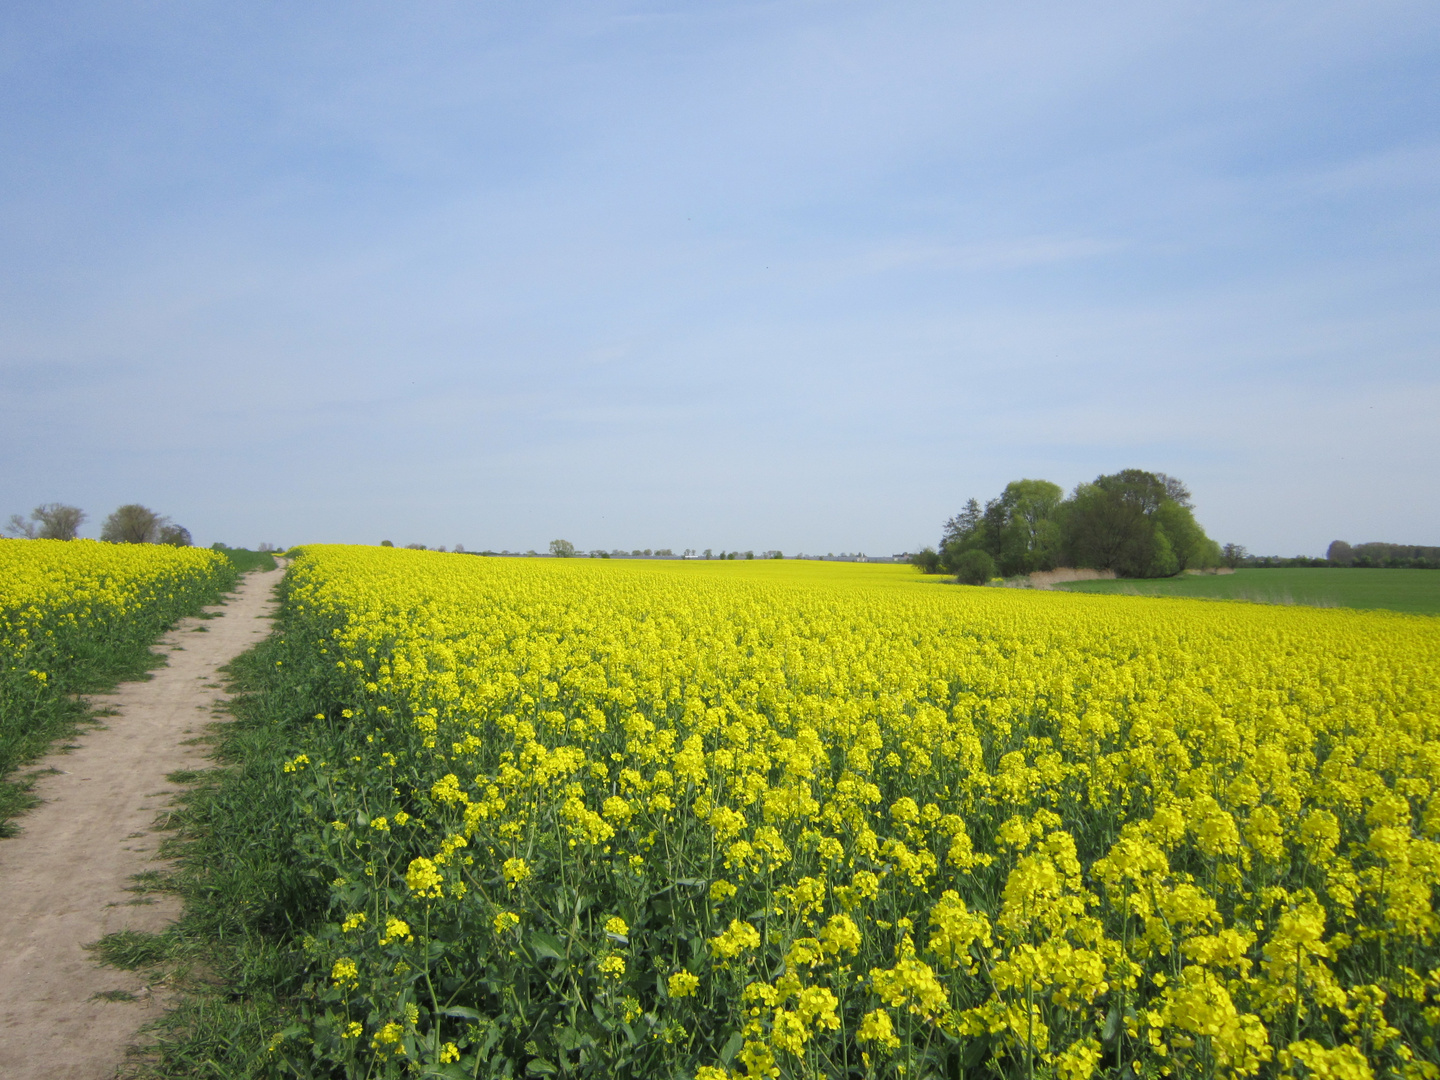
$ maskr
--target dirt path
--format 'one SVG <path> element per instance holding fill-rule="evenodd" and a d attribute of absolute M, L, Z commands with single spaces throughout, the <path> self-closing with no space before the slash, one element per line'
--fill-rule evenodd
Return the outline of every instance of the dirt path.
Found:
<path fill-rule="evenodd" d="M 186 619 L 165 636 L 160 647 L 170 661 L 148 681 L 123 684 L 115 693 L 95 697 L 96 706 L 117 710 L 103 728 L 80 736 L 78 750 L 49 756 L 36 766 L 59 771 L 38 781 L 34 790 L 44 803 L 20 819 L 21 836 L 0 842 L 0 1077 L 11 1080 L 64 1077 L 68 1080 L 106 1080 L 113 1075 L 140 1025 L 158 1015 L 163 989 L 147 987 L 138 974 L 98 966 L 82 946 L 119 930 L 158 931 L 178 915 L 178 900 L 163 894 L 153 905 L 127 889 L 133 875 L 157 867 L 154 859 L 161 837 L 154 830 L 156 819 L 180 788 L 164 778 L 173 771 L 206 768 L 205 745 L 196 743 L 223 697 L 217 669 L 269 633 L 273 588 L 283 571 L 249 573 L 213 620 Z M 135 1001 L 97 999 L 105 990 L 134 994 Z"/>

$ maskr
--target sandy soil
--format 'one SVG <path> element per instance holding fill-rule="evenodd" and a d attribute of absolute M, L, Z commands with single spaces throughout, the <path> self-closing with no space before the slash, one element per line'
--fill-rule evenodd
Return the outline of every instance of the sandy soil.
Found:
<path fill-rule="evenodd" d="M 33 768 L 59 770 L 39 780 L 34 790 L 44 803 L 20 819 L 21 835 L 0 842 L 0 1077 L 11 1080 L 64 1077 L 68 1080 L 106 1080 L 114 1074 L 140 1026 L 160 1014 L 166 988 L 147 986 L 140 974 L 98 966 L 83 946 L 118 930 L 158 931 L 178 915 L 178 900 L 165 894 L 153 899 L 128 890 L 132 875 L 159 868 L 157 821 L 179 788 L 164 778 L 173 771 L 207 767 L 205 746 L 197 741 L 223 698 L 217 669 L 270 633 L 273 588 L 284 571 L 251 572 L 212 620 L 187 619 L 167 634 L 158 648 L 170 661 L 148 681 L 123 684 L 115 693 L 94 697 L 95 706 L 117 710 L 100 729 L 81 735 L 73 752 L 52 754 Z M 95 994 L 120 990 L 135 995 L 135 1001 L 104 1000 Z"/>

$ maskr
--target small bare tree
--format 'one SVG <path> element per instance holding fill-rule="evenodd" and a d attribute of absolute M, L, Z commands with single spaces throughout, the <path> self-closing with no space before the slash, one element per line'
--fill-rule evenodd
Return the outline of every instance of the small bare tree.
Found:
<path fill-rule="evenodd" d="M 19 514 L 12 514 L 5 529 L 8 534 L 16 538 L 35 539 L 37 530 L 34 523 Z"/>
<path fill-rule="evenodd" d="M 79 508 L 59 503 L 47 503 L 35 508 L 28 520 L 17 514 L 12 515 L 5 531 L 17 537 L 65 540 L 75 539 L 80 525 L 87 517 Z"/>

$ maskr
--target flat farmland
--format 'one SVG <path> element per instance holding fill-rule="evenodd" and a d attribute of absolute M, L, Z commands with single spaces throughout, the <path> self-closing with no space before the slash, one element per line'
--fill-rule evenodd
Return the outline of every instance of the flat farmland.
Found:
<path fill-rule="evenodd" d="M 1440 570 L 1341 568 L 1277 568 L 1273 569 L 1241 569 L 1229 575 L 1194 575 L 1148 580 L 1124 579 L 1065 583 L 1055 588 L 1079 593 L 1234 600 L 1271 604 L 1380 609 L 1426 614 L 1440 614 Z"/>

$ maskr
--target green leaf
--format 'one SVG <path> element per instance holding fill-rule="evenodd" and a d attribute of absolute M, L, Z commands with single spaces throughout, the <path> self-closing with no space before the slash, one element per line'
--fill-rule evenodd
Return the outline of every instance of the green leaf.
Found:
<path fill-rule="evenodd" d="M 534 1057 L 526 1064 L 526 1073 L 533 1076 L 540 1075 L 555 1075 L 558 1071 L 556 1066 L 543 1057 Z"/>
<path fill-rule="evenodd" d="M 500 1038 L 502 1033 L 501 1025 L 497 1023 L 490 1026 L 482 1045 L 478 1048 L 477 1053 L 479 1057 L 484 1058 L 488 1057 Z"/>
<path fill-rule="evenodd" d="M 529 938 L 531 946 L 537 957 L 564 960 L 563 946 L 554 936 L 543 932 L 537 931 L 531 934 Z"/>
<path fill-rule="evenodd" d="M 967 1069 L 976 1067 L 984 1059 L 989 1048 L 988 1040 L 983 1038 L 975 1038 L 970 1040 L 966 1046 L 961 1058 L 962 1066 Z"/>
<path fill-rule="evenodd" d="M 1120 1028 L 1120 1011 L 1118 1001 L 1110 1009 L 1103 1028 L 1101 1039 L 1104 1044 L 1113 1044 L 1118 1036 Z"/>
<path fill-rule="evenodd" d="M 566 1051 L 573 1051 L 585 1046 L 592 1046 L 596 1043 L 590 1036 L 570 1026 L 566 1026 L 555 1033 L 556 1044 Z"/>
<path fill-rule="evenodd" d="M 743 1035 L 739 1032 L 734 1032 L 722 1049 L 720 1057 L 723 1065 L 728 1068 L 743 1045 Z"/>

